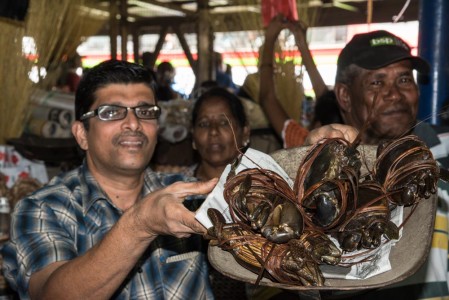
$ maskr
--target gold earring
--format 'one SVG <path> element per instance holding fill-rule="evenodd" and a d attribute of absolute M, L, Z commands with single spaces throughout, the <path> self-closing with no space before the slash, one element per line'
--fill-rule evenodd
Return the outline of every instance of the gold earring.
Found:
<path fill-rule="evenodd" d="M 192 148 L 195 150 L 197 150 L 195 142 L 192 142 Z"/>

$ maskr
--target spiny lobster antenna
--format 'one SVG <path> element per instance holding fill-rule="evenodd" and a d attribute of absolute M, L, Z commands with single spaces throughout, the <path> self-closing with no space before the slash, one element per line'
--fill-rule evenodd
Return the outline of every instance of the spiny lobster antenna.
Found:
<path fill-rule="evenodd" d="M 223 114 L 224 116 L 227 120 L 230 126 L 234 141 L 235 146 L 237 150 L 240 154 L 240 156 L 245 154 L 241 151 L 241 150 L 245 148 L 245 146 L 241 148 L 238 147 L 238 143 L 237 142 L 236 137 L 233 126 L 232 127 L 232 123 L 228 116 L 224 113 Z"/>
<path fill-rule="evenodd" d="M 231 126 L 231 130 L 233 135 L 235 146 L 239 154 L 233 162 L 232 165 L 236 168 L 238 164 L 239 164 L 242 157 L 245 156 L 253 163 L 261 169 L 263 168 L 258 164 L 245 155 L 245 153 L 241 151 L 246 147 L 239 148 L 238 145 L 236 138 L 236 136 L 234 130 L 232 126 L 232 122 L 231 122 L 226 114 L 224 114 L 224 115 L 228 121 Z"/>
<path fill-rule="evenodd" d="M 355 148 L 361 144 L 363 135 L 367 130 L 367 129 L 372 122 L 375 117 L 375 113 L 376 111 L 375 107 L 378 100 L 378 94 L 377 92 L 374 96 L 369 112 L 368 118 L 367 119 L 363 125 L 354 141 L 352 143 L 352 147 Z M 367 164 L 366 159 L 363 159 L 363 161 L 367 170 L 370 171 L 370 169 L 368 165 Z"/>
<path fill-rule="evenodd" d="M 376 107 L 378 100 L 379 93 L 376 93 L 373 98 L 370 109 L 369 110 L 369 114 L 367 119 L 363 125 L 357 137 L 354 141 L 353 144 L 355 145 L 359 145 L 361 142 L 363 134 L 367 131 L 367 129 L 371 124 L 373 121 L 375 117 L 377 112 Z"/>

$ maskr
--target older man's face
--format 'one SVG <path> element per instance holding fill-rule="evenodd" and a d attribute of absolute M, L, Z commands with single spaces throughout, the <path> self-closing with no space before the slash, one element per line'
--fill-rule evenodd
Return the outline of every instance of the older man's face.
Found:
<path fill-rule="evenodd" d="M 346 122 L 360 130 L 368 120 L 371 122 L 363 139 L 366 143 L 374 142 L 380 139 L 396 138 L 409 132 L 412 128 L 416 121 L 418 107 L 419 91 L 413 76 L 411 61 L 405 60 L 387 66 L 377 70 L 363 70 L 360 75 L 355 78 L 353 82 L 348 88 L 348 92 L 350 99 L 350 110 L 347 114 L 348 117 Z"/>

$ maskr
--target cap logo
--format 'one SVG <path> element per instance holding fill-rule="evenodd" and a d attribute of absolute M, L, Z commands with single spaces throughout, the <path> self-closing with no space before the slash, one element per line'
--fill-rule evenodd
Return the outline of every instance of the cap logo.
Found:
<path fill-rule="evenodd" d="M 409 47 L 403 42 L 400 40 L 396 38 L 385 36 L 387 37 L 382 37 L 374 38 L 370 40 L 370 46 L 374 47 L 377 46 L 398 46 L 408 51 L 410 51 Z"/>

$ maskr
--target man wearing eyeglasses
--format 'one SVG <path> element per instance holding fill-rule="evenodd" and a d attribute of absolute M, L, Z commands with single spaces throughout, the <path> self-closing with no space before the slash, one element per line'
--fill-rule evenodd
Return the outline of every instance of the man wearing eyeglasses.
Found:
<path fill-rule="evenodd" d="M 126 61 L 105 61 L 92 69 L 82 78 L 75 97 L 75 108 L 76 120 L 72 127 L 72 132 L 85 155 L 84 163 L 76 169 L 56 177 L 45 187 L 19 202 L 12 216 L 11 240 L 2 249 L 5 276 L 13 289 L 17 290 L 21 299 L 209 299 L 213 298 L 207 277 L 207 267 L 204 255 L 197 247 L 205 230 L 194 218 L 194 213 L 186 209 L 182 203 L 186 196 L 209 193 L 216 184 L 216 180 L 205 182 L 180 182 L 164 187 L 167 179 L 151 171 L 147 166 L 155 149 L 160 109 L 157 105 L 150 75 L 145 68 Z"/>

